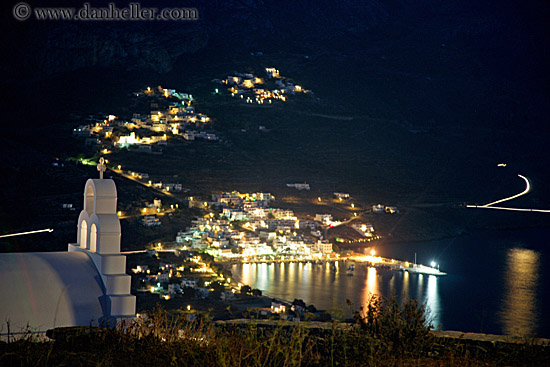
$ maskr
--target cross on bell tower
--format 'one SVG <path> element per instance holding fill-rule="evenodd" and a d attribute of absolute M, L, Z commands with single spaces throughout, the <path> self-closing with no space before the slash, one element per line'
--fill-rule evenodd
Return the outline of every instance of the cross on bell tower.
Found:
<path fill-rule="evenodd" d="M 106 172 L 106 165 L 104 164 L 104 160 L 105 161 L 103 157 L 102 156 L 99 160 L 99 164 L 97 165 L 97 169 L 100 173 L 100 179 L 103 179 L 103 174 L 105 170 Z"/>

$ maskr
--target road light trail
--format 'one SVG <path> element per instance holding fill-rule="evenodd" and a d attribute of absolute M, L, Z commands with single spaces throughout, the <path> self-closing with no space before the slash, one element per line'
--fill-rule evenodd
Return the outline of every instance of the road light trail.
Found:
<path fill-rule="evenodd" d="M 53 232 L 53 229 L 45 229 L 41 230 L 32 231 L 17 233 L 4 235 L 0 235 L 0 238 L 12 237 L 16 236 L 20 236 L 30 234 L 45 232 Z"/>
<path fill-rule="evenodd" d="M 490 209 L 504 210 L 511 211 L 532 212 L 550 213 L 550 210 L 534 209 L 513 208 L 502 207 L 498 207 L 490 206 L 491 207 L 485 206 L 467 205 L 465 206 L 469 208 Z"/>
<path fill-rule="evenodd" d="M 505 198 L 480 206 L 481 207 L 489 207 L 499 203 L 511 200 L 526 194 L 530 191 L 530 183 L 528 179 L 524 176 L 518 174 L 519 177 L 525 180 L 526 184 L 526 189 L 522 192 L 516 195 Z"/>
<path fill-rule="evenodd" d="M 550 210 L 536 209 L 514 208 L 500 207 L 496 207 L 492 205 L 511 200 L 526 194 L 530 191 L 531 187 L 530 183 L 527 177 L 518 174 L 519 177 L 525 180 L 526 184 L 526 189 L 520 193 L 509 197 L 492 202 L 481 206 L 475 205 L 466 205 L 467 208 L 471 208 L 490 209 L 511 211 L 530 212 L 550 213 Z"/>
<path fill-rule="evenodd" d="M 121 251 L 120 253 L 125 255 L 142 253 L 146 253 L 148 251 L 146 250 L 136 250 L 132 251 Z M 173 253 L 177 250 L 173 249 L 160 249 L 154 248 L 154 249 L 157 253 L 160 252 L 171 252 Z"/>

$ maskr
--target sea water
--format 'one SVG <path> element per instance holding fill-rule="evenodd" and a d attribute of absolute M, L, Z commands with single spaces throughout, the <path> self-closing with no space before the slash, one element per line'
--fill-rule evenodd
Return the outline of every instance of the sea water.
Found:
<path fill-rule="evenodd" d="M 342 318 L 348 317 L 368 301 L 373 294 L 387 296 L 394 295 L 401 300 L 407 298 L 415 299 L 427 306 L 429 320 L 436 329 L 530 336 L 550 337 L 550 270 L 550 229 L 531 229 L 525 230 L 491 231 L 478 231 L 449 239 L 429 242 L 386 244 L 374 245 L 377 255 L 414 262 L 415 254 L 418 263 L 429 264 L 433 261 L 448 275 L 440 277 L 377 269 L 356 262 L 352 276 L 347 273 L 350 262 L 338 261 L 335 271 L 332 264 L 294 263 L 256 264 L 237 264 L 232 267 L 233 279 L 261 290 L 266 295 L 291 301 L 297 298 Z M 371 249 L 357 249 L 365 252 Z"/>

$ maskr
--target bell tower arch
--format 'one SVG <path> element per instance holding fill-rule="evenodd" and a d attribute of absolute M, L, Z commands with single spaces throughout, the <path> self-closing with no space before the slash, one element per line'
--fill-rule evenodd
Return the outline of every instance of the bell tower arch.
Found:
<path fill-rule="evenodd" d="M 100 179 L 88 179 L 84 191 L 84 207 L 79 216 L 76 245 L 69 245 L 69 251 L 84 251 L 90 256 L 102 278 L 106 297 L 106 308 L 109 312 L 108 318 L 122 318 L 135 316 L 136 298 L 130 294 L 131 277 L 125 273 L 126 269 L 126 256 L 120 253 L 120 246 L 121 234 L 120 221 L 116 213 L 117 203 L 117 192 L 115 182 L 111 179 L 103 179 L 103 173 L 106 169 L 103 158 L 101 158 L 98 167 L 100 174 Z"/>

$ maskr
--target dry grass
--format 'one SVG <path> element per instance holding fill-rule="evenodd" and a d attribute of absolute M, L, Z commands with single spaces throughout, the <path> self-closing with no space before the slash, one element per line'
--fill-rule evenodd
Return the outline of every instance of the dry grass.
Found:
<path fill-rule="evenodd" d="M 269 328 L 254 321 L 245 325 L 217 326 L 212 321 L 187 321 L 186 314 L 172 315 L 159 307 L 147 317 L 119 324 L 116 328 L 94 328 L 90 327 L 55 329 L 50 335 L 54 340 L 40 340 L 30 333 L 18 340 L 0 344 L 0 365 L 5 366 L 218 366 L 222 367 L 239 366 L 503 366 L 541 366 L 550 365 L 550 353 L 547 348 L 539 347 L 529 343 L 514 346 L 494 344 L 489 346 L 457 340 L 444 340 L 433 337 L 427 324 L 424 308 L 411 300 L 399 305 L 396 300 L 373 297 L 367 305 L 355 313 L 357 323 L 354 327 L 342 328 L 333 323 L 331 329 L 310 329 L 305 322 L 291 326 L 280 324 Z"/>

